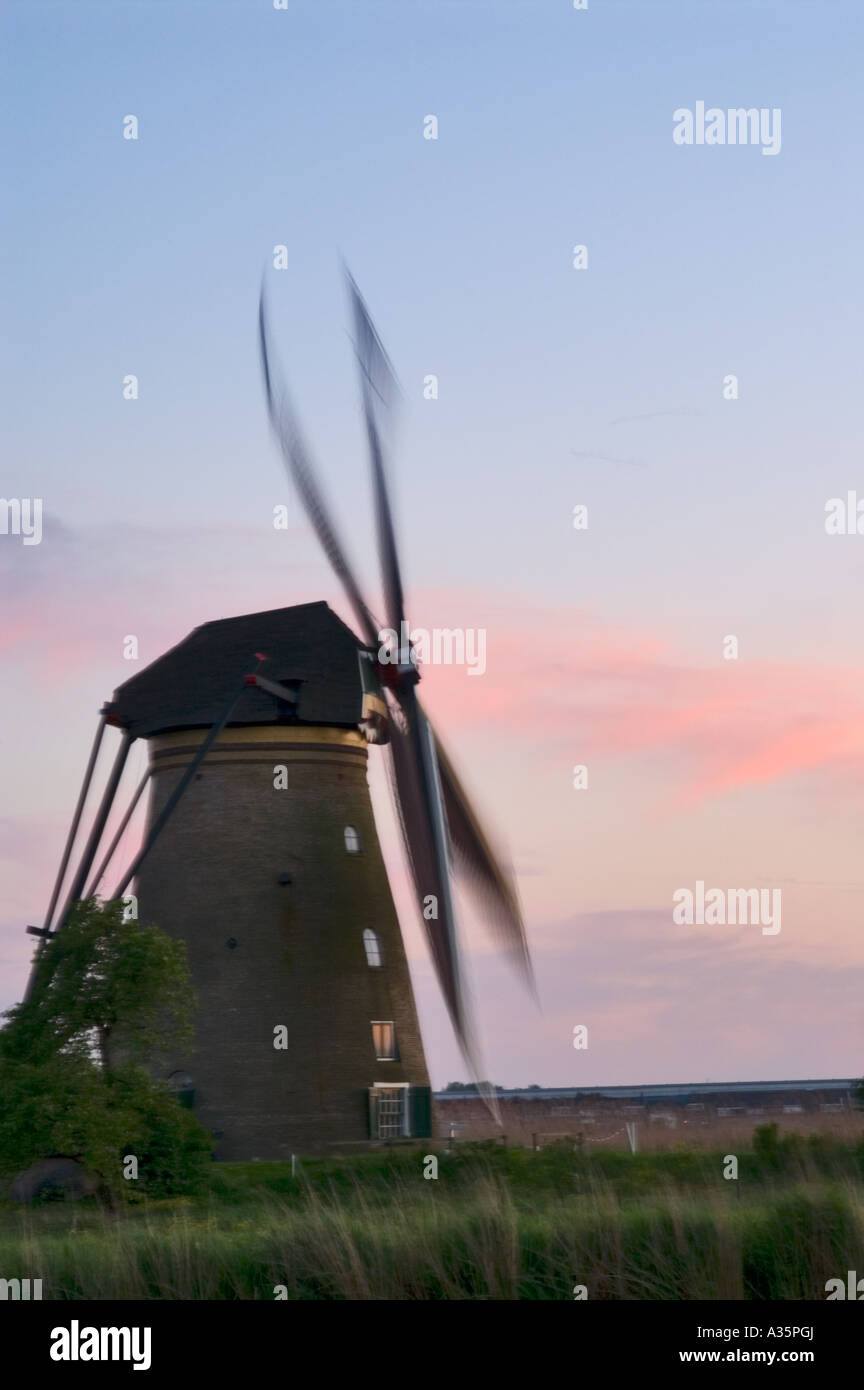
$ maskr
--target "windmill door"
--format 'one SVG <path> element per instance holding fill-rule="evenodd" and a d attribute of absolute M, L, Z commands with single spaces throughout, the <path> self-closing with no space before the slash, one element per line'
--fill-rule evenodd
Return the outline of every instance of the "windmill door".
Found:
<path fill-rule="evenodd" d="M 430 1133 L 431 1105 L 431 1092 L 429 1087 L 412 1086 L 406 1083 L 388 1084 L 377 1083 L 370 1088 L 370 1135 L 373 1140 L 390 1140 L 408 1137 L 428 1137 Z"/>

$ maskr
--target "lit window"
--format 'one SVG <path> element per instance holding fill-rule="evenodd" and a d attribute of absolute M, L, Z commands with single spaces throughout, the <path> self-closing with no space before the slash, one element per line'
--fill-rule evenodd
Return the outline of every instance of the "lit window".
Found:
<path fill-rule="evenodd" d="M 387 1060 L 397 1060 L 397 1055 L 395 1033 L 395 1024 L 391 1021 L 372 1021 L 373 1042 L 376 1059 L 380 1061 Z"/>
<path fill-rule="evenodd" d="M 351 854 L 359 853 L 360 849 L 360 839 L 358 831 L 352 826 L 345 826 L 344 833 L 345 847 L 347 852 Z"/>
<path fill-rule="evenodd" d="M 371 967 L 380 967 L 382 963 L 381 956 L 380 943 L 376 933 L 370 929 L 363 930 L 363 942 L 366 954 L 367 964 Z"/>

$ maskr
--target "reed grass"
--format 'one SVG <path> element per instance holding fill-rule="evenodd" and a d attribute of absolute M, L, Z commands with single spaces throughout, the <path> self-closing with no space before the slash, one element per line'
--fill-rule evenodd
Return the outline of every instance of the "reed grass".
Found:
<path fill-rule="evenodd" d="M 116 1215 L 81 1205 L 0 1210 L 0 1274 L 5 1278 L 42 1278 L 44 1299 L 273 1300 L 278 1286 L 289 1300 L 572 1300 L 575 1285 L 586 1285 L 590 1300 L 776 1300 L 825 1298 L 825 1281 L 860 1266 L 864 1232 L 864 1186 L 858 1149 L 796 1154 L 784 1170 L 744 1162 L 737 1182 L 722 1179 L 722 1154 L 593 1155 L 589 1161 L 563 1150 L 537 1154 L 478 1146 L 454 1155 L 441 1154 L 438 1180 L 424 1180 L 421 1152 L 303 1163 L 295 1179 L 282 1164 L 218 1165 L 210 1192 L 198 1200 L 142 1202 Z"/>

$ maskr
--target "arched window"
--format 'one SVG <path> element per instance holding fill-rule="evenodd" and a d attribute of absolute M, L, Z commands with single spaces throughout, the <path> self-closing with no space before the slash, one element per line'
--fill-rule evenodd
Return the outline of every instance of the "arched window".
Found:
<path fill-rule="evenodd" d="M 359 834 L 355 827 L 351 826 L 345 826 L 344 833 L 345 847 L 347 852 L 351 854 L 359 853 L 360 849 L 360 839 Z"/>
<path fill-rule="evenodd" d="M 168 1078 L 168 1084 L 183 1108 L 193 1109 L 195 1100 L 195 1082 L 190 1075 L 178 1069 L 172 1072 Z"/>
<path fill-rule="evenodd" d="M 380 967 L 382 963 L 380 945 L 379 939 L 376 933 L 370 929 L 363 930 L 363 942 L 366 955 L 367 963 L 370 967 Z"/>

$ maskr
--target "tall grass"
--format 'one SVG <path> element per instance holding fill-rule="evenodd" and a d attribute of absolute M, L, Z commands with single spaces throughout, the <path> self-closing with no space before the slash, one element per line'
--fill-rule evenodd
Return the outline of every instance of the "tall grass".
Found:
<path fill-rule="evenodd" d="M 269 1299 L 279 1285 L 290 1300 L 461 1300 L 572 1299 L 574 1285 L 586 1285 L 589 1299 L 711 1300 L 716 1299 L 823 1299 L 826 1280 L 860 1267 L 864 1221 L 864 1190 L 855 1153 L 836 1153 L 833 1173 L 820 1171 L 812 1153 L 798 1154 L 786 1171 L 751 1169 L 738 1182 L 722 1180 L 721 1155 L 606 1155 L 586 1162 L 569 1154 L 494 1153 L 481 1148 L 461 1155 L 442 1155 L 438 1180 L 423 1180 L 421 1157 L 413 1154 L 308 1164 L 294 1180 L 284 1165 L 222 1165 L 214 1174 L 214 1188 L 206 1200 L 144 1203 L 118 1217 L 94 1210 L 57 1207 L 0 1213 L 0 1276 L 43 1279 L 43 1297 L 61 1299 Z"/>

